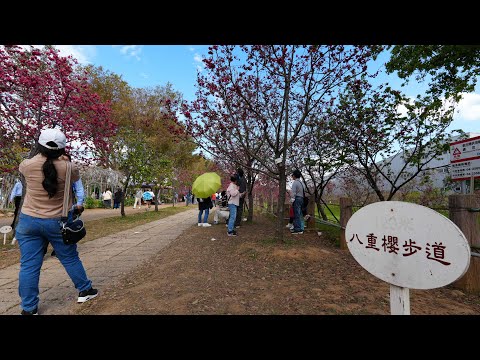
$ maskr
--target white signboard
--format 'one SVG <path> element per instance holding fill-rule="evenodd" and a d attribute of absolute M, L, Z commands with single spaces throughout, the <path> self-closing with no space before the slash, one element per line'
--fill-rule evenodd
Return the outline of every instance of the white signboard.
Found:
<path fill-rule="evenodd" d="M 472 175 L 476 178 L 480 177 L 480 159 L 476 159 L 470 160 L 460 162 L 452 163 L 450 171 L 452 179 L 457 181 L 470 179 Z"/>
<path fill-rule="evenodd" d="M 371 204 L 362 208 L 353 214 L 346 227 L 346 239 L 349 250 L 357 262 L 369 272 L 382 280 L 399 287 L 418 289 L 430 289 L 444 286 L 458 279 L 467 271 L 470 261 L 470 247 L 465 237 L 461 231 L 452 221 L 433 210 L 419 205 L 404 202 L 392 201 L 384 201 Z"/>
<path fill-rule="evenodd" d="M 471 159 L 480 158 L 480 137 L 472 137 L 474 138 L 465 139 L 450 143 L 450 163 L 458 162 Z"/>
<path fill-rule="evenodd" d="M 3 244 L 5 245 L 6 243 L 6 234 L 12 231 L 12 227 L 10 226 L 4 226 L 0 228 L 0 233 L 4 234 Z"/>

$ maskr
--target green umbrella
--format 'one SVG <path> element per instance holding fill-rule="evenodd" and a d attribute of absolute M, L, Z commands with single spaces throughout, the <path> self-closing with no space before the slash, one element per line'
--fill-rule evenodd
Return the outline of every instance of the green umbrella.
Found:
<path fill-rule="evenodd" d="M 213 172 L 208 172 L 210 173 L 205 173 L 199 176 L 194 182 L 192 186 L 192 192 L 196 197 L 201 198 L 205 198 L 209 197 L 218 190 L 221 186 L 221 179 L 219 175 Z"/>

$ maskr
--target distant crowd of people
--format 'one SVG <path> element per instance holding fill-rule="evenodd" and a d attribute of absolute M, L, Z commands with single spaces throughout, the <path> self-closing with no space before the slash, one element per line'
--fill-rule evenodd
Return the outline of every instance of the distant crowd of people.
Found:
<path fill-rule="evenodd" d="M 244 199 L 247 192 L 243 169 L 238 168 L 236 173 L 230 177 L 230 183 L 226 190 L 224 190 L 219 193 L 215 193 L 206 198 L 197 198 L 199 212 L 198 215 L 198 226 L 207 227 L 212 226 L 208 221 L 210 211 L 215 205 L 214 224 L 218 224 L 220 221 L 224 220 L 227 226 L 227 236 L 237 236 L 236 229 L 240 228 L 243 214 Z M 187 195 L 187 202 L 189 199 L 190 191 Z"/>
<path fill-rule="evenodd" d="M 211 197 L 203 198 L 197 198 L 199 212 L 198 215 L 198 226 L 205 227 L 212 226 L 208 221 L 210 210 L 215 208 L 213 225 L 225 221 L 227 228 L 227 236 L 237 236 L 237 229 L 241 227 L 242 218 L 245 205 L 245 199 L 247 192 L 247 186 L 242 167 L 238 168 L 235 174 L 230 177 L 230 183 L 227 188 L 219 193 L 214 193 Z M 301 181 L 301 172 L 298 170 L 294 170 L 291 176 L 293 181 L 290 193 L 290 219 L 287 225 L 292 234 L 296 235 L 304 233 L 305 222 L 310 216 L 306 214 L 304 205 L 305 197 L 305 187 Z M 190 191 L 187 195 L 187 206 L 189 203 Z"/>

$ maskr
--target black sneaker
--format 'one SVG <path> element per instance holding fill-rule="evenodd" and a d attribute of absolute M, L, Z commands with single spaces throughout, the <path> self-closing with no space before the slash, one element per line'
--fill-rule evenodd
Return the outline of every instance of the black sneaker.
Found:
<path fill-rule="evenodd" d="M 227 235 L 230 236 L 237 236 L 237 233 L 233 230 L 232 232 L 228 232 Z"/>
<path fill-rule="evenodd" d="M 89 290 L 81 291 L 79 294 L 78 298 L 77 303 L 83 303 L 94 298 L 98 295 L 98 290 L 96 289 L 90 288 Z"/>
<path fill-rule="evenodd" d="M 22 310 L 21 315 L 38 315 L 38 308 L 33 309 L 35 310 L 30 311 Z"/>
<path fill-rule="evenodd" d="M 291 230 L 291 234 L 302 234 L 305 233 L 301 230 L 295 231 L 296 230 L 292 231 Z"/>

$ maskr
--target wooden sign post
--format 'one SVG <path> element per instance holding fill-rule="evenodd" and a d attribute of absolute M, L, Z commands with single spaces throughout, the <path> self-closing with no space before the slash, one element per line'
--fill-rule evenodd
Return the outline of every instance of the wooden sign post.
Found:
<path fill-rule="evenodd" d="M 410 315 L 410 308 L 409 289 L 429 289 L 441 287 L 453 282 L 462 276 L 468 269 L 470 262 L 470 247 L 462 231 L 449 219 L 433 210 L 426 207 L 410 203 L 394 201 L 384 201 L 371 204 L 360 209 L 352 216 L 347 224 L 345 232 L 348 249 L 359 264 L 373 275 L 390 284 L 390 306 L 392 315 Z"/>
<path fill-rule="evenodd" d="M 12 231 L 12 227 L 10 226 L 4 226 L 0 228 L 0 233 L 3 233 L 4 235 L 3 241 L 3 245 L 7 244 L 6 243 L 6 237 L 7 233 L 11 232 Z"/>

